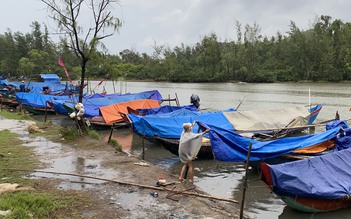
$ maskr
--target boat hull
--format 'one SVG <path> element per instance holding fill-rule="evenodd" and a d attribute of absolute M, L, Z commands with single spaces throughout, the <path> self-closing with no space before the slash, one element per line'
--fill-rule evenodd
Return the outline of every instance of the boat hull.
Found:
<path fill-rule="evenodd" d="M 329 199 L 313 198 L 297 196 L 287 196 L 277 195 L 286 205 L 296 210 L 304 212 L 315 213 L 333 211 L 339 209 L 345 208 L 351 206 L 351 197 L 347 196 L 342 198 L 334 199 Z M 266 184 L 269 189 L 273 192 L 273 187 L 274 187 L 270 169 L 266 163 L 261 163 L 261 180 Z"/>
<path fill-rule="evenodd" d="M 350 207 L 351 205 L 351 200 L 335 199 L 318 199 L 299 197 L 282 196 L 278 196 L 286 205 L 290 207 L 299 211 L 311 213 L 316 213 L 332 211 L 344 208 Z"/>
<path fill-rule="evenodd" d="M 154 139 L 159 143 L 166 149 L 172 153 L 173 154 L 179 156 L 178 152 L 179 146 L 179 140 L 175 139 L 170 139 L 162 138 L 155 136 L 154 135 Z M 214 159 L 214 158 L 211 147 L 209 144 L 203 144 L 201 147 L 199 152 L 197 156 L 197 159 Z"/>
<path fill-rule="evenodd" d="M 35 115 L 45 115 L 45 113 L 53 115 L 54 114 L 56 114 L 55 110 L 51 108 L 38 108 L 26 105 L 23 105 L 23 108 L 30 113 L 34 114 Z"/>

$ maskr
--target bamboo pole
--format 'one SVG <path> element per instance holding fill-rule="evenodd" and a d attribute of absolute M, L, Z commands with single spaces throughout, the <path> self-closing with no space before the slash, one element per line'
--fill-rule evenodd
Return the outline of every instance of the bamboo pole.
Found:
<path fill-rule="evenodd" d="M 45 104 L 45 113 L 44 122 L 47 122 L 47 107 L 48 101 L 46 101 Z"/>
<path fill-rule="evenodd" d="M 246 164 L 245 167 L 245 172 L 244 183 L 242 199 L 241 203 L 240 212 L 240 219 L 244 218 L 243 217 L 244 206 L 246 190 L 247 188 L 247 178 L 250 159 L 251 152 L 252 146 L 252 142 L 251 140 L 248 151 Z"/>
<path fill-rule="evenodd" d="M 142 160 L 145 160 L 145 144 L 144 140 L 145 136 L 143 131 L 142 136 L 142 140 L 141 138 L 142 142 Z"/>
<path fill-rule="evenodd" d="M 112 136 L 114 128 L 112 124 L 110 134 L 108 140 L 107 144 L 108 143 L 110 143 Z"/>
<path fill-rule="evenodd" d="M 8 168 L 10 169 L 2 169 L 2 171 L 6 170 L 11 171 L 17 171 L 34 172 L 52 174 L 64 175 L 80 177 L 84 178 L 88 178 L 98 180 L 116 183 L 123 185 L 135 186 L 138 187 L 148 189 L 170 192 L 174 192 L 178 194 L 183 194 L 189 196 L 194 196 L 198 197 L 211 199 L 221 201 L 229 202 L 237 204 L 240 203 L 236 200 L 232 199 L 227 199 L 208 195 L 191 192 L 186 191 L 184 190 L 178 191 L 173 189 L 169 189 L 162 187 L 158 187 L 140 184 L 128 182 L 124 182 L 116 180 L 99 177 L 78 174 L 72 173 L 57 172 L 51 171 L 31 170 L 18 169 L 14 169 Z"/>
<path fill-rule="evenodd" d="M 175 98 L 177 106 L 179 107 L 180 105 L 179 100 L 176 92 L 175 95 L 176 98 Z"/>

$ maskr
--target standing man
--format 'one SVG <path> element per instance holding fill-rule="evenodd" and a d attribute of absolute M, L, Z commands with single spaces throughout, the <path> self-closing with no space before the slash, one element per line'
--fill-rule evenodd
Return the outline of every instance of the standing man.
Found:
<path fill-rule="evenodd" d="M 189 173 L 189 182 L 193 183 L 193 169 L 192 162 L 196 157 L 202 145 L 202 136 L 210 130 L 208 129 L 201 133 L 194 133 L 193 134 L 192 129 L 196 123 L 196 121 L 195 120 L 193 124 L 189 123 L 184 123 L 183 126 L 183 130 L 180 139 L 178 154 L 180 159 L 183 164 L 183 165 L 179 178 L 180 181 L 183 181 L 185 177 L 187 169 L 188 169 Z"/>
<path fill-rule="evenodd" d="M 25 87 L 24 80 L 22 80 L 22 82 L 19 87 L 20 88 L 20 92 L 25 92 Z"/>

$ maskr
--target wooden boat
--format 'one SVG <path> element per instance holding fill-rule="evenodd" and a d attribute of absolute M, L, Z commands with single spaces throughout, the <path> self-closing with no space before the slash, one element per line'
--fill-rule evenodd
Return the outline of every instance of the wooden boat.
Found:
<path fill-rule="evenodd" d="M 161 144 L 162 146 L 173 154 L 178 156 L 179 142 L 179 140 L 177 139 L 172 139 L 162 138 L 155 136 L 154 137 L 155 141 Z M 204 138 L 203 141 L 203 143 L 197 156 L 197 159 L 212 159 L 214 158 L 210 144 L 210 142 L 208 138 Z"/>
<path fill-rule="evenodd" d="M 16 108 L 19 104 L 17 100 L 16 99 L 15 95 L 12 95 L 5 92 L 1 92 L 0 95 L 0 101 L 1 105 L 5 105 L 9 107 Z"/>
<path fill-rule="evenodd" d="M 116 123 L 108 124 L 106 123 L 102 116 L 95 116 L 95 117 L 88 119 L 90 125 L 94 128 L 99 130 L 115 128 L 125 127 L 129 124 L 123 121 L 121 121 Z"/>
<path fill-rule="evenodd" d="M 288 163 L 273 165 L 269 165 L 265 163 L 261 163 L 261 179 L 268 187 L 272 191 L 290 207 L 300 211 L 317 213 L 330 211 L 351 206 L 351 148 L 325 155 Z"/>
<path fill-rule="evenodd" d="M 52 107 L 42 108 L 26 105 L 22 105 L 23 108 L 30 113 L 34 114 L 35 115 L 44 115 L 45 113 L 53 115 L 54 114 L 56 114 L 55 110 Z"/>
<path fill-rule="evenodd" d="M 294 161 L 312 157 L 326 154 L 333 151 L 334 144 L 334 140 L 329 140 L 318 144 L 314 145 L 304 148 L 295 150 L 288 154 L 285 154 L 277 157 L 264 160 L 266 163 L 273 164 L 277 164 L 281 163 Z M 179 141 L 178 139 L 171 139 L 154 136 L 154 139 L 159 143 L 166 149 L 172 153 L 178 156 Z M 208 138 L 204 138 L 204 140 L 197 157 L 200 159 L 214 159 L 213 150 L 212 152 L 211 144 Z M 263 160 L 257 161 L 251 161 L 250 166 L 259 170 L 259 166 Z"/>

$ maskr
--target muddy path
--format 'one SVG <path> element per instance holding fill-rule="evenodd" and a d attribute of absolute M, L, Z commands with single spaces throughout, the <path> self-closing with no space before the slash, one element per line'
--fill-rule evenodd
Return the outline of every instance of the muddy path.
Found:
<path fill-rule="evenodd" d="M 41 160 L 41 168 L 37 169 L 44 172 L 33 172 L 29 177 L 45 179 L 52 181 L 57 189 L 66 190 L 77 190 L 87 192 L 90 198 L 87 202 L 94 202 L 93 208 L 84 209 L 84 218 L 238 218 L 238 204 L 181 194 L 175 194 L 168 191 L 160 191 L 153 188 L 160 177 L 165 178 L 167 182 L 175 182 L 175 184 L 169 185 L 164 188 L 176 191 L 186 191 L 204 194 L 197 188 L 188 182 L 179 183 L 176 176 L 161 168 L 151 165 L 143 165 L 140 159 L 122 152 L 116 152 L 114 148 L 101 141 L 86 139 L 81 144 L 95 144 L 95 147 L 87 147 L 81 148 L 76 145 L 69 145 L 50 141 L 42 137 L 34 136 L 26 131 L 27 127 L 34 122 L 29 121 L 11 120 L 2 119 L 0 125 L 0 130 L 7 129 L 20 135 L 25 147 L 32 147 Z M 149 193 L 158 192 L 157 198 Z M 143 186 L 132 186 L 127 183 L 135 184 Z M 63 174 L 54 174 L 45 172 L 54 172 Z M 94 178 L 88 178 L 83 176 L 90 176 Z M 65 173 L 76 175 L 65 175 Z"/>

